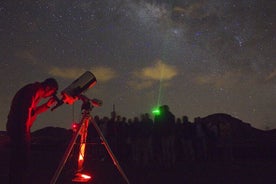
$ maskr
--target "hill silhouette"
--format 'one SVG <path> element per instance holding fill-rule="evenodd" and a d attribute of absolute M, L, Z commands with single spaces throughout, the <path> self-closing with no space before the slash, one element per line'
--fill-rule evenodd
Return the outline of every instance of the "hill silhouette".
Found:
<path fill-rule="evenodd" d="M 40 129 L 33 132 L 32 135 L 32 148 L 39 149 L 51 149 L 49 148 L 56 149 L 64 149 L 67 145 L 72 135 L 72 130 L 68 130 L 63 128 L 57 127 L 47 127 Z"/>
<path fill-rule="evenodd" d="M 196 118 L 195 121 L 200 121 L 204 128 L 211 141 L 218 143 L 222 141 L 226 141 L 231 146 L 231 150 L 233 153 L 233 157 L 238 158 L 245 158 L 272 159 L 276 159 L 276 129 L 270 130 L 261 130 L 253 127 L 248 123 L 234 117 L 228 114 L 222 113 L 217 113 L 200 118 Z M 36 147 L 47 148 L 58 146 L 64 148 L 70 139 L 72 135 L 72 130 L 70 130 L 58 127 L 45 127 L 45 128 L 37 130 L 32 133 L 33 145 Z M 88 134 L 95 134 L 95 131 L 89 131 Z M 93 137 L 96 135 L 88 135 L 88 137 Z M 189 124 L 193 125 L 196 123 L 191 123 Z M 220 131 L 216 130 L 220 127 Z"/>
<path fill-rule="evenodd" d="M 233 151 L 234 157 L 246 159 L 250 158 L 261 159 L 276 159 L 276 130 L 261 130 L 253 127 L 248 123 L 242 121 L 242 120 L 235 118 L 230 115 L 221 113 L 216 113 L 218 114 L 213 114 L 206 117 L 202 118 L 201 122 L 204 124 L 212 131 L 212 127 L 217 126 L 223 126 L 228 128 L 229 132 L 226 133 L 230 135 L 219 135 L 222 137 L 228 137 L 231 141 L 233 147 Z M 223 132 L 220 133 L 223 134 Z"/>

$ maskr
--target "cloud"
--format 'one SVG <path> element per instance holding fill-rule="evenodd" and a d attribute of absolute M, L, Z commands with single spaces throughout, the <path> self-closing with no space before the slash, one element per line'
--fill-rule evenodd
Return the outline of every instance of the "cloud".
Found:
<path fill-rule="evenodd" d="M 134 71 L 132 80 L 128 81 L 129 86 L 139 90 L 148 88 L 155 84 L 156 82 L 163 81 L 161 82 L 165 85 L 163 86 L 169 86 L 169 81 L 174 78 L 177 74 L 178 73 L 176 67 L 167 64 L 160 60 L 159 60 L 152 66 L 148 66 L 139 70 L 140 71 Z"/>
<path fill-rule="evenodd" d="M 151 87 L 154 83 L 154 81 L 150 80 L 130 80 L 128 83 L 129 86 L 135 89 L 140 90 L 145 89 Z"/>
<path fill-rule="evenodd" d="M 96 67 L 93 67 L 91 70 L 96 77 L 97 79 L 98 80 L 102 82 L 107 82 L 113 79 L 117 76 L 116 71 L 115 71 L 111 68 L 109 67 L 100 66 Z"/>
<path fill-rule="evenodd" d="M 59 77 L 67 79 L 75 79 L 85 72 L 87 70 L 83 68 L 63 68 L 53 67 L 49 70 L 49 74 L 55 76 L 55 77 Z M 108 67 L 100 66 L 96 67 L 94 67 L 89 70 L 96 76 L 97 80 L 102 82 L 106 82 L 116 77 L 116 72 L 112 69 Z"/>
<path fill-rule="evenodd" d="M 157 80 L 170 80 L 176 76 L 177 75 L 177 71 L 176 67 L 169 65 L 160 60 L 159 60 L 154 64 L 156 65 L 152 66 L 146 67 L 135 73 L 137 74 L 134 74 L 140 78 L 144 79 Z"/>
<path fill-rule="evenodd" d="M 214 87 L 218 89 L 221 88 L 235 88 L 242 85 L 245 86 L 254 86 L 262 84 L 264 84 L 264 82 L 274 82 L 276 78 L 276 71 L 275 69 L 271 71 L 272 72 L 266 74 L 266 76 L 262 75 L 258 75 L 255 73 L 249 73 L 243 70 L 231 70 L 220 73 L 211 73 L 199 74 L 195 74 L 191 76 L 193 81 L 197 84 L 202 85 L 209 85 Z"/>
<path fill-rule="evenodd" d="M 80 75 L 86 71 L 85 69 L 81 68 L 63 68 L 53 67 L 49 70 L 49 74 L 56 77 L 60 77 L 66 79 L 75 79 L 80 76 Z"/>
<path fill-rule="evenodd" d="M 242 76 L 243 76 L 242 72 L 238 71 L 227 71 L 223 73 L 201 74 L 195 77 L 194 80 L 197 84 L 204 85 L 209 85 L 213 86 L 217 88 L 231 88 L 242 81 Z"/>

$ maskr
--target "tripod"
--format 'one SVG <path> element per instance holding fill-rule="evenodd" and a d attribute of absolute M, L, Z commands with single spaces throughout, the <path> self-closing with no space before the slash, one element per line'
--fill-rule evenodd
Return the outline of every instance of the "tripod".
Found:
<path fill-rule="evenodd" d="M 90 180 L 91 178 L 90 176 L 82 174 L 81 172 L 83 169 L 84 160 L 86 143 L 88 128 L 89 123 L 91 122 L 98 134 L 104 146 L 112 160 L 114 164 L 126 182 L 128 184 L 129 184 L 129 181 L 126 175 L 121 167 L 119 163 L 107 142 L 98 125 L 90 114 L 90 113 L 95 105 L 93 103 L 90 99 L 85 96 L 81 95 L 80 98 L 81 99 L 83 103 L 81 109 L 82 107 L 82 118 L 77 129 L 78 130 L 74 132 L 70 142 L 58 167 L 54 174 L 53 178 L 51 180 L 50 184 L 56 184 L 57 180 L 61 173 L 75 144 L 79 135 L 81 136 L 80 138 L 80 142 L 78 160 L 77 170 L 75 176 L 76 177 L 71 180 L 74 182 L 86 182 Z"/>

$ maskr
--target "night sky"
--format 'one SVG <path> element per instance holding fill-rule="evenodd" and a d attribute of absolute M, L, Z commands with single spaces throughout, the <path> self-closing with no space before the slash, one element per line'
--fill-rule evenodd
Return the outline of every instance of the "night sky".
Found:
<path fill-rule="evenodd" d="M 73 0 L 34 0 L 19 1 L 13 0 L 2 0 L 0 4 L 0 65 L 1 83 L 0 130 L 5 130 L 6 119 L 13 95 L 25 84 L 43 80 L 49 77 L 56 78 L 60 85 L 59 92 L 87 70 L 91 71 L 97 77 L 97 84 L 86 92 L 86 96 L 103 100 L 103 106 L 94 109 L 91 115 L 109 116 L 114 103 L 117 114 L 130 118 L 138 116 L 142 113 L 151 113 L 152 108 L 158 104 L 167 104 L 173 114 L 177 117 L 188 116 L 191 122 L 197 117 L 203 117 L 215 113 L 226 113 L 249 123 L 254 127 L 262 129 L 268 129 L 276 128 L 275 113 L 276 105 L 275 18 L 276 0 Z M 77 101 L 74 105 L 64 105 L 52 112 L 50 111 L 39 116 L 32 130 L 50 126 L 70 128 L 72 121 L 80 120 L 80 108 L 81 102 Z"/>

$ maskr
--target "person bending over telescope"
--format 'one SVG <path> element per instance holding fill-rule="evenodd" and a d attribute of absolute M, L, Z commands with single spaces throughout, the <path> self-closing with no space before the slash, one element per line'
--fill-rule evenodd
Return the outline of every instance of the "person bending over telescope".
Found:
<path fill-rule="evenodd" d="M 12 101 L 10 109 L 6 126 L 7 131 L 10 138 L 10 148 L 11 152 L 10 159 L 9 182 L 11 184 L 19 183 L 22 184 L 29 183 L 27 174 L 28 172 L 28 161 L 31 138 L 30 130 L 33 124 L 36 119 L 38 114 L 43 113 L 56 103 L 55 95 L 58 89 L 58 85 L 57 81 L 53 78 L 49 78 L 41 82 L 37 82 L 26 85 L 19 90 L 15 95 Z M 45 104 L 39 105 L 40 101 L 45 98 L 49 98 Z"/>

